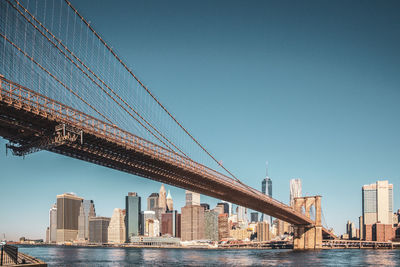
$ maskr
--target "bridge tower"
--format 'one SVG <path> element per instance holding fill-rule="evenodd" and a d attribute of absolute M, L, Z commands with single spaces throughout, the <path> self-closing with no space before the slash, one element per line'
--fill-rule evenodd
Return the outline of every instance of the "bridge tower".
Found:
<path fill-rule="evenodd" d="M 310 218 L 310 210 L 313 205 L 315 209 L 315 220 L 314 224 L 310 225 L 294 225 L 294 249 L 302 250 L 303 249 L 322 249 L 322 234 L 321 211 L 321 196 L 310 196 L 306 197 L 300 197 L 294 198 L 294 209 L 299 212 L 304 212 L 306 216 Z"/>

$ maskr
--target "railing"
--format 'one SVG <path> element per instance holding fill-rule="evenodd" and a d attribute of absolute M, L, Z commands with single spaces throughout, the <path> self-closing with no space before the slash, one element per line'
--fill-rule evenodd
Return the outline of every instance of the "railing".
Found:
<path fill-rule="evenodd" d="M 18 248 L 14 246 L 8 245 L 2 245 L 1 247 L 0 266 L 6 265 L 17 264 L 18 264 Z"/>
<path fill-rule="evenodd" d="M 22 265 L 41 267 L 47 267 L 46 263 L 40 260 L 26 254 L 22 253 L 18 251 L 18 247 L 5 244 L 7 245 L 1 245 L 0 266 L 14 266 L 18 265 L 18 266 Z"/>
<path fill-rule="evenodd" d="M 273 205 L 278 206 L 283 210 L 291 213 L 298 218 L 311 222 L 311 220 L 285 204 L 239 182 L 208 167 L 192 160 L 173 151 L 160 146 L 119 128 L 115 125 L 110 124 L 93 117 L 34 91 L 6 79 L 0 75 L 0 100 L 16 107 L 59 122 L 63 122 L 82 130 L 86 133 L 92 134 L 118 144 L 129 149 L 140 152 L 150 157 L 159 159 L 172 165 L 189 170 L 202 176 L 214 179 L 218 179 L 222 183 L 240 190 L 245 191 L 265 200 Z"/>
<path fill-rule="evenodd" d="M 370 248 L 377 249 L 398 249 L 400 248 L 400 244 L 399 242 L 395 242 L 387 241 L 388 242 L 380 241 L 375 241 L 353 240 L 343 240 L 339 239 L 337 240 L 323 240 L 323 248 L 332 248 L 332 249 L 336 248 L 340 249 L 344 248 L 351 249 L 366 249 Z"/>

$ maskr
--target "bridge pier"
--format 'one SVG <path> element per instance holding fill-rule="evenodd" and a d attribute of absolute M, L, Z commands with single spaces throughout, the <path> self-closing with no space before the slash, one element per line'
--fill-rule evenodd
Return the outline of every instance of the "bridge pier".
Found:
<path fill-rule="evenodd" d="M 294 199 L 294 207 L 297 212 L 302 212 L 303 207 L 306 216 L 310 218 L 310 210 L 313 205 L 315 208 L 315 223 L 312 225 L 294 225 L 294 249 L 298 250 L 311 249 L 322 249 L 322 236 L 321 213 L 321 196 L 312 196 L 310 197 L 299 197 Z"/>

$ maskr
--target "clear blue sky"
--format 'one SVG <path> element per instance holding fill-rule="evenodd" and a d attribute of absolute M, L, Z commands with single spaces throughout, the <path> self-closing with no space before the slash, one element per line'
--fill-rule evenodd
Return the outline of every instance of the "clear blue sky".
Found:
<path fill-rule="evenodd" d="M 137 1 L 95 1 L 72 1 L 75 6 L 119 53 L 133 70 L 183 123 L 230 169 L 247 184 L 260 189 L 265 173 L 265 160 L 269 161 L 269 174 L 273 181 L 273 196 L 286 203 L 289 198 L 289 179 L 302 178 L 303 192 L 309 195 L 319 194 L 323 196 L 323 210 L 327 223 L 339 233 L 344 232 L 347 219 L 357 222 L 361 212 L 361 186 L 383 178 L 394 184 L 394 209 L 400 208 L 400 104 L 400 1 Z M 47 152 L 41 152 L 28 156 L 24 159 L 5 155 L 5 140 L 0 140 L 0 234 L 5 233 L 8 239 L 15 239 L 21 236 L 43 239 L 48 222 L 48 211 L 58 194 L 72 192 L 94 201 L 98 215 L 111 216 L 114 207 L 124 207 L 124 197 L 128 191 L 135 191 L 145 198 L 152 192 L 159 190 L 159 183 Z M 176 206 L 180 208 L 184 203 L 184 190 L 167 186 L 171 191 Z M 214 205 L 217 201 L 203 196 L 202 200 Z"/>

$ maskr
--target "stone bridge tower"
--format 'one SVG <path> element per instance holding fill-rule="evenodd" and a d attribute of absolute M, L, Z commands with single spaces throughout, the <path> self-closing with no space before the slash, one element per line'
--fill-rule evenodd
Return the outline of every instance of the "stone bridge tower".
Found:
<path fill-rule="evenodd" d="M 321 196 L 309 196 L 307 197 L 300 197 L 294 198 L 294 209 L 299 212 L 303 213 L 310 218 L 310 210 L 313 205 L 315 209 L 315 220 L 314 224 L 310 225 L 294 225 L 294 249 L 322 249 L 322 234 L 321 211 Z"/>

